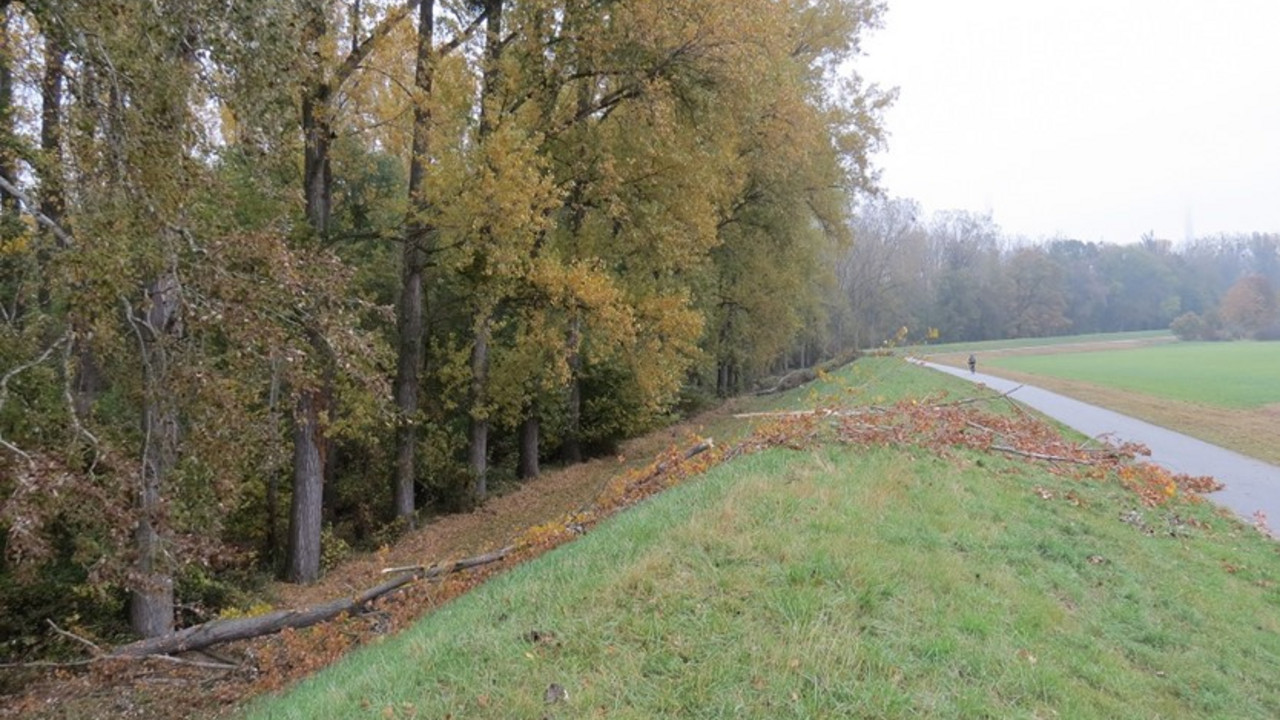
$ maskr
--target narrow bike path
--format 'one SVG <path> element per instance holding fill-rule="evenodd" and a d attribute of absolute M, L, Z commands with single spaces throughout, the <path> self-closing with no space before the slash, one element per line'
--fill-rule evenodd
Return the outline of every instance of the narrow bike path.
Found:
<path fill-rule="evenodd" d="M 1225 485 L 1225 489 L 1208 495 L 1211 500 L 1231 510 L 1248 522 L 1253 522 L 1260 510 L 1271 522 L 1280 523 L 1280 467 L 1232 451 L 1168 429 L 1036 387 L 981 373 L 977 373 L 912 358 L 914 363 L 986 386 L 996 391 L 1004 393 L 1078 431 L 1093 438 L 1108 436 L 1116 440 L 1140 443 L 1151 450 L 1150 460 L 1174 472 L 1196 476 L 1211 475 Z"/>

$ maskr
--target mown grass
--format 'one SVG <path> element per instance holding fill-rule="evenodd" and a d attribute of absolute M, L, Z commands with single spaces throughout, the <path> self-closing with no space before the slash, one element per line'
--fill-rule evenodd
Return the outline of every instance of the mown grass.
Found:
<path fill-rule="evenodd" d="M 1280 343 L 1244 342 L 1216 343 L 1192 343 L 1180 342 L 1128 349 L 1085 352 L 1062 352 L 1039 355 L 994 355 L 984 359 L 986 365 L 1017 371 L 1094 383 L 1176 400 L 1230 408 L 1249 409 L 1280 402 Z"/>
<path fill-rule="evenodd" d="M 825 447 L 809 451 L 774 450 L 736 460 L 602 524 L 584 538 L 509 572 L 428 617 L 412 629 L 363 650 L 280 697 L 262 699 L 247 710 L 250 718 L 377 717 L 612 718 L 939 717 L 1280 717 L 1280 596 L 1276 545 L 1201 505 L 1127 515 L 1133 500 L 1115 484 L 1086 485 L 1001 456 L 934 452 L 906 446 L 877 449 Z M 862 395 L 863 402 L 927 392 L 951 381 L 895 360 L 876 359 L 793 397 L 793 402 Z M 567 688 L 568 701 L 547 705 L 543 693 L 552 682 Z"/>

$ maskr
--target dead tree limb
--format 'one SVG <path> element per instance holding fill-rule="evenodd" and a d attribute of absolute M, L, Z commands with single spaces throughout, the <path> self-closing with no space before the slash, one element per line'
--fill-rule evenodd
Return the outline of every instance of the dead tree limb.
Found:
<path fill-rule="evenodd" d="M 1065 462 L 1088 466 L 1096 463 L 1092 461 L 1062 456 L 1051 455 L 1020 450 L 1011 447 L 999 445 L 991 445 L 989 449 L 997 451 L 1035 459 L 1056 462 Z"/>
<path fill-rule="evenodd" d="M 286 629 L 300 629 L 333 619 L 345 613 L 356 613 L 364 610 L 368 604 L 417 580 L 434 578 L 501 560 L 513 551 L 515 547 L 509 546 L 492 552 L 443 565 L 413 568 L 356 596 L 340 598 L 325 604 L 308 608 L 281 610 L 254 617 L 215 620 L 161 636 L 140 641 L 117 648 L 104 657 L 118 659 L 135 659 L 203 649 L 214 645 L 276 633 Z"/>
<path fill-rule="evenodd" d="M 1019 385 L 1007 392 L 995 395 L 989 395 L 977 396 L 938 404 L 933 407 L 950 407 L 976 403 L 993 401 L 1003 399 L 1008 400 L 1013 393 L 1023 388 L 1025 385 Z"/>

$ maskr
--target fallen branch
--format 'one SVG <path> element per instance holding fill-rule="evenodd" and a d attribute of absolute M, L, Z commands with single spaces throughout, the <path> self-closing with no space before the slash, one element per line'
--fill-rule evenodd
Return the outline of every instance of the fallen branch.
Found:
<path fill-rule="evenodd" d="M 850 417 L 875 414 L 886 410 L 876 406 L 868 406 L 854 410 L 836 410 L 828 409 L 785 411 L 769 411 L 742 413 L 737 413 L 732 416 L 736 419 L 763 418 L 814 417 Z"/>
<path fill-rule="evenodd" d="M 282 610 L 247 618 L 218 619 L 162 636 L 143 640 L 117 648 L 103 658 L 112 659 L 142 659 L 148 657 L 203 649 L 214 645 L 276 633 L 286 629 L 300 629 L 333 619 L 343 614 L 360 612 L 370 603 L 417 580 L 433 578 L 501 560 L 513 551 L 513 547 L 509 546 L 496 551 L 438 566 L 412 568 L 403 574 L 353 597 L 345 597 L 311 608 Z"/>
<path fill-rule="evenodd" d="M 959 406 L 982 402 L 987 402 L 1002 399 L 1009 399 L 1011 394 L 1023 388 L 1022 384 L 1006 392 L 996 395 L 988 395 L 971 397 L 945 403 L 939 403 L 934 407 L 946 407 Z"/>
<path fill-rule="evenodd" d="M 1017 455 L 1034 459 L 1057 462 L 1064 462 L 1082 465 L 1095 465 L 1093 461 L 1079 459 L 1075 458 L 1038 453 L 1020 450 L 1011 447 L 999 445 L 991 445 L 990 449 L 996 451 Z"/>
<path fill-rule="evenodd" d="M 697 444 L 687 449 L 680 459 L 681 462 L 686 461 L 702 453 L 714 448 L 714 442 L 712 438 L 701 439 Z M 670 461 L 663 461 L 658 463 L 650 477 L 658 475 L 665 472 L 670 466 Z"/>

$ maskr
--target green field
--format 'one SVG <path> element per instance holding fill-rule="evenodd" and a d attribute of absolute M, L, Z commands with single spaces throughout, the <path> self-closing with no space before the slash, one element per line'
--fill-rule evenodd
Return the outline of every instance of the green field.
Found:
<path fill-rule="evenodd" d="M 1076 481 L 1006 456 L 958 450 L 944 455 L 907 444 L 877 449 L 823 446 L 808 450 L 773 450 L 733 461 L 594 528 L 586 537 L 511 571 L 428 616 L 412 629 L 362 650 L 281 696 L 262 698 L 247 709 L 248 717 L 607 718 L 1226 717 L 1280 718 L 1280 569 L 1274 543 L 1199 504 L 1147 510 L 1117 484 Z M 880 402 L 936 391 L 943 384 L 969 396 L 973 386 L 888 358 L 873 358 L 784 399 L 792 405 Z M 547 705 L 543 694 L 553 682 L 569 691 L 567 700 Z"/>
<path fill-rule="evenodd" d="M 939 354 L 982 352 L 997 350 L 1058 346 L 1076 344 L 1134 342 L 1173 340 L 1173 334 L 1167 330 L 1153 330 L 1118 333 L 1103 333 L 1037 338 L 1024 338 L 951 343 L 932 345 L 915 345 L 902 348 L 903 353 L 925 356 Z"/>
<path fill-rule="evenodd" d="M 1252 409 L 1280 402 L 1280 343 L 1235 342 L 1227 343 L 1189 343 L 1180 342 L 1128 349 L 1082 352 L 1061 352 L 1033 355 L 992 355 L 981 359 L 986 366 L 1098 384 L 1176 400 L 1237 409 Z"/>

